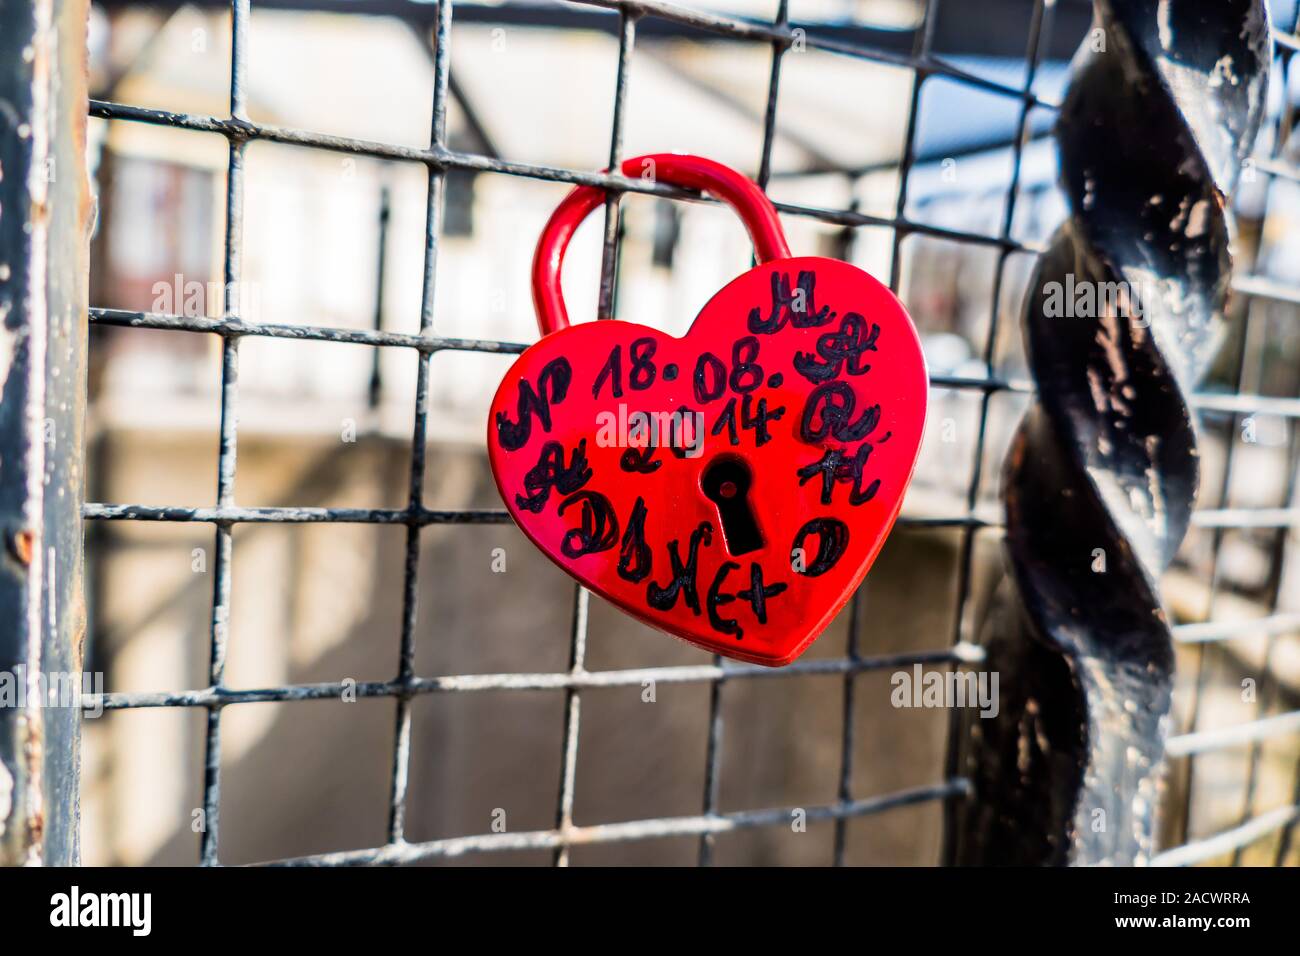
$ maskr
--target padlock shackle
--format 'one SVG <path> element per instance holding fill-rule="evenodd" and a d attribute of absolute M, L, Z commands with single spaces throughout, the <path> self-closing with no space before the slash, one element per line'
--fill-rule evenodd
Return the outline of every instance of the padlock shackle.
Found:
<path fill-rule="evenodd" d="M 655 181 L 704 192 L 730 205 L 744 221 L 754 245 L 756 258 L 759 264 L 790 257 L 790 253 L 777 212 L 768 198 L 754 182 L 736 171 L 714 161 L 695 155 L 664 153 L 629 158 L 622 163 L 621 173 L 628 178 L 638 178 L 646 170 L 652 170 Z M 571 238 L 583 220 L 606 201 L 606 189 L 590 186 L 578 186 L 570 192 L 548 220 L 537 245 L 532 266 L 533 297 L 540 331 L 543 336 L 570 326 L 561 286 L 563 259 Z"/>

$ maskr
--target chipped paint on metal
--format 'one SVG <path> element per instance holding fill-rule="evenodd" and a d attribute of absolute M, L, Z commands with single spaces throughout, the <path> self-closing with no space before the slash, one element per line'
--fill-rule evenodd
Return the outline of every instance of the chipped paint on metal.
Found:
<path fill-rule="evenodd" d="M 84 622 L 80 598 L 82 551 L 79 514 L 66 503 L 82 501 L 80 451 L 85 398 L 83 376 L 86 323 L 89 185 L 84 166 L 87 97 L 85 72 L 86 0 L 30 0 L 0 5 L 0 398 L 0 584 L 0 670 L 24 669 L 28 695 L 24 706 L 0 709 L 0 764 L 4 764 L 5 814 L 0 839 L 0 864 L 76 863 L 76 820 L 79 714 L 68 708 L 43 708 L 38 689 L 44 672 L 79 670 Z M 51 445 L 45 441 L 46 420 L 54 421 L 61 441 Z"/>

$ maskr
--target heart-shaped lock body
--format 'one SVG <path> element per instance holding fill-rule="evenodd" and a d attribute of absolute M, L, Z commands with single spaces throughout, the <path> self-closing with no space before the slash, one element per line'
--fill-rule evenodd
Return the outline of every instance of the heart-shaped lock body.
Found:
<path fill-rule="evenodd" d="M 663 153 L 625 161 L 623 174 L 634 177 L 651 162 L 658 180 L 710 193 L 737 208 L 749 229 L 760 264 L 729 283 L 706 304 L 682 338 L 621 320 L 569 325 L 558 285 L 564 249 L 581 219 L 605 201 L 602 189 L 581 186 L 570 193 L 548 223 L 533 263 L 534 296 L 543 335 L 508 370 L 493 400 L 488 429 L 489 458 L 499 490 L 514 521 L 547 556 L 586 587 L 645 622 L 717 654 L 775 667 L 793 661 L 826 628 L 865 576 L 898 515 L 923 434 L 928 382 L 918 336 L 904 308 L 888 289 L 862 270 L 835 259 L 790 256 L 774 208 L 754 183 L 726 167 L 699 157 Z"/>

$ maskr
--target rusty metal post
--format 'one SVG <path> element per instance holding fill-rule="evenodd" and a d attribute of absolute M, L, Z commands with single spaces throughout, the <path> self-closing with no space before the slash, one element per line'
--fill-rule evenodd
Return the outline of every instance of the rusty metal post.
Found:
<path fill-rule="evenodd" d="M 73 864 L 78 860 L 77 815 L 80 709 L 64 695 L 70 679 L 80 686 L 85 614 L 81 586 L 82 562 L 81 504 L 90 194 L 85 168 L 87 0 L 0 0 L 0 532 L 4 540 L 0 559 L 0 864 Z"/>

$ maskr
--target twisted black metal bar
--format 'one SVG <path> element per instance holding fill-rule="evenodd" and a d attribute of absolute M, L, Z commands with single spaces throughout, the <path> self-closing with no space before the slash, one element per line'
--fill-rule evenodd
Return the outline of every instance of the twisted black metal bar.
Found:
<path fill-rule="evenodd" d="M 1220 340 L 1220 320 L 1230 278 L 1229 227 L 1225 204 L 1260 124 L 1269 63 L 1269 30 L 1264 0 L 1217 0 L 1213 3 L 1094 0 L 1095 28 L 1084 41 L 1057 125 L 1062 184 L 1072 213 L 1038 263 L 1026 300 L 1024 324 L 1027 359 L 1039 390 L 1014 439 L 1005 468 L 1006 547 L 1011 573 L 988 621 L 988 668 L 1000 672 L 1000 712 L 992 719 L 971 718 L 955 742 L 958 765 L 975 785 L 971 801 L 954 812 L 953 858 L 958 863 L 1133 864 L 1151 858 L 1173 668 L 1172 637 L 1156 584 L 1188 528 L 1198 484 L 1196 437 L 1186 395 L 1207 369 Z"/>

